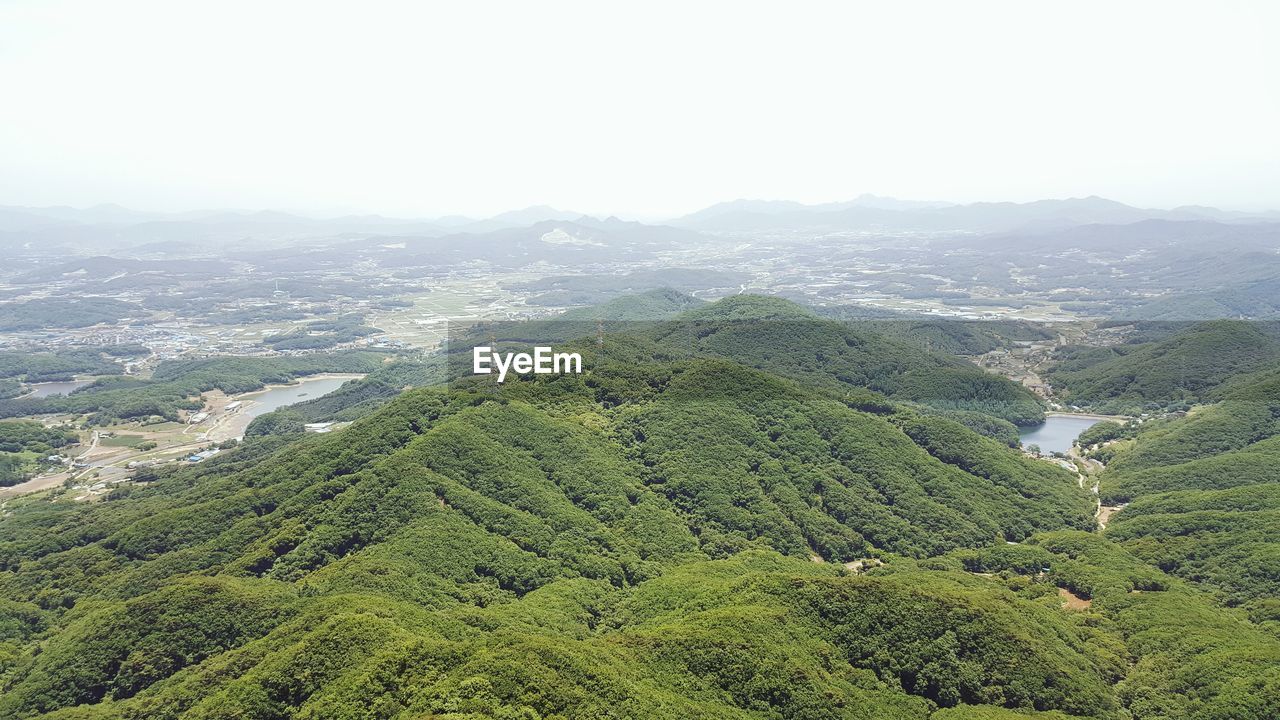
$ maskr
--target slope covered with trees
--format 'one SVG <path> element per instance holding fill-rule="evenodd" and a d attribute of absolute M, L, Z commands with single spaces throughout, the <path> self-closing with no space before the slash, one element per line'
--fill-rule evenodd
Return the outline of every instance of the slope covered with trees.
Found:
<path fill-rule="evenodd" d="M 204 405 L 199 393 L 218 390 L 231 394 L 260 389 L 267 384 L 289 382 L 297 377 L 326 372 L 368 373 L 380 368 L 388 356 L 382 353 L 355 351 L 286 357 L 215 357 L 196 360 L 167 361 L 158 365 L 151 378 L 121 377 L 102 378 L 65 396 L 59 395 L 40 398 L 22 397 L 0 400 L 0 418 L 17 417 L 49 413 L 88 414 L 93 422 L 104 424 L 115 420 L 156 416 L 177 420 L 179 410 L 197 410 Z"/>
<path fill-rule="evenodd" d="M 1145 424 L 1133 439 L 1120 448 L 1103 476 L 1102 493 L 1105 502 L 1129 503 L 1108 528 L 1108 534 L 1145 559 L 1169 571 L 1218 587 L 1231 602 L 1249 604 L 1255 611 L 1280 615 L 1280 606 L 1268 611 L 1280 589 L 1280 369 L 1230 379 L 1210 394 L 1224 396 L 1218 403 L 1199 407 L 1185 417 Z"/>
<path fill-rule="evenodd" d="M 1179 403 L 1198 402 L 1189 411 L 1122 426 L 1098 426 L 1081 437 L 1082 446 L 1096 446 L 1089 454 L 1108 463 L 1099 480 L 1101 502 L 1122 508 L 1109 521 L 1106 534 L 1136 556 L 1166 571 L 1213 589 L 1224 603 L 1243 607 L 1255 621 L 1265 624 L 1280 620 L 1280 533 L 1280 362 L 1271 325 L 1213 321 L 1186 328 L 1152 327 L 1152 337 L 1121 351 L 1119 356 L 1080 373 L 1061 373 L 1057 376 L 1095 389 L 1100 378 L 1124 379 L 1125 392 L 1113 396 L 1138 407 L 1161 407 L 1176 397 Z M 1197 369 L 1194 393 L 1173 383 L 1170 372 L 1180 373 L 1183 364 Z"/>
<path fill-rule="evenodd" d="M 1182 407 L 1212 399 L 1214 390 L 1233 377 L 1260 370 L 1280 361 L 1280 344 L 1274 326 L 1242 321 L 1219 320 L 1186 326 L 1175 324 L 1158 326 L 1161 331 L 1178 330 L 1157 340 L 1141 341 L 1103 348 L 1078 348 L 1068 351 L 1048 377 L 1061 390 L 1064 401 L 1101 411 L 1121 414 L 1137 414 L 1145 411 Z"/>
<path fill-rule="evenodd" d="M 897 343 L 798 318 L 793 305 L 750 299 L 689 310 L 688 323 L 661 322 L 576 345 L 599 361 L 579 376 L 454 377 L 449 383 L 406 391 L 329 435 L 262 435 L 197 465 L 152 470 L 94 504 L 49 497 L 18 503 L 0 521 L 0 718 L 197 718 L 835 718 L 933 720 L 1264 720 L 1280 711 L 1280 623 L 1261 598 L 1246 608 L 1223 607 L 1212 583 L 1155 565 L 1118 530 L 1113 540 L 1094 532 L 1093 499 L 1072 473 L 1022 454 L 916 401 L 873 391 L 929 367 L 959 374 L 967 367 L 924 354 L 896 355 Z M 796 346 L 798 361 L 771 353 Z"/>
<path fill-rule="evenodd" d="M 1033 424 L 1043 420 L 1043 408 L 1034 395 L 1009 380 L 987 372 L 953 355 L 922 351 L 917 345 L 877 332 L 875 324 L 824 320 L 801 306 L 776 298 L 741 295 L 688 311 L 651 331 L 662 345 L 696 354 L 722 357 L 818 386 L 840 389 L 866 387 L 896 399 L 912 401 L 943 409 L 980 412 L 1020 424 Z"/>

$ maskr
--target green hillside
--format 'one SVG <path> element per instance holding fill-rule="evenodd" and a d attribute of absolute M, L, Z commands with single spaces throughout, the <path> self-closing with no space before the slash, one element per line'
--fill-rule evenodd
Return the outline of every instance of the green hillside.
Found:
<path fill-rule="evenodd" d="M 1103 348 L 1079 348 L 1067 352 L 1048 376 L 1054 386 L 1063 390 L 1063 401 L 1109 413 L 1132 414 L 1174 406 L 1185 406 L 1208 399 L 1213 390 L 1230 378 L 1261 369 L 1280 359 L 1280 343 L 1272 333 L 1255 323 L 1222 320 L 1191 325 L 1158 341 L 1133 343 Z"/>
<path fill-rule="evenodd" d="M 615 298 L 593 306 L 568 310 L 558 318 L 563 321 L 650 321 L 670 318 L 690 309 L 700 307 L 705 302 L 684 293 L 667 288 L 661 288 L 642 293 Z"/>
<path fill-rule="evenodd" d="M 455 376 L 471 373 L 470 347 L 481 344 L 526 349 L 531 342 L 574 343 L 588 364 L 642 365 L 674 359 L 723 358 L 836 392 L 872 390 L 894 399 L 918 403 L 940 410 L 984 414 L 1023 426 L 1043 422 L 1043 406 L 1036 396 L 1018 384 L 984 370 L 955 355 L 923 350 L 915 343 L 878 332 L 878 324 L 825 320 L 806 307 L 781 298 L 738 294 L 713 303 L 699 304 L 672 291 L 656 291 L 644 295 L 616 300 L 594 309 L 574 310 L 557 319 L 521 323 L 492 323 L 479 325 L 451 340 Z M 681 307 L 692 308 L 674 314 Z"/>
<path fill-rule="evenodd" d="M 980 355 L 999 348 L 1007 348 L 1018 342 L 1027 342 L 1053 340 L 1057 335 L 1049 326 L 1023 321 L 974 321 L 929 319 L 925 320 L 871 320 L 865 322 L 877 332 L 911 342 L 931 351 L 963 355 Z"/>
<path fill-rule="evenodd" d="M 1059 373 L 1058 378 L 1083 385 L 1071 385 L 1073 399 L 1104 378 L 1113 381 L 1128 373 L 1124 392 L 1114 397 L 1146 407 L 1164 404 L 1175 396 L 1168 373 L 1185 364 L 1198 370 L 1193 392 L 1181 397 L 1203 403 L 1184 415 L 1149 421 L 1116 435 L 1122 439 L 1093 454 L 1109 463 L 1100 478 L 1103 503 L 1125 506 L 1109 522 L 1106 534 L 1136 556 L 1178 576 L 1215 588 L 1226 603 L 1245 606 L 1256 619 L 1266 623 L 1280 618 L 1280 607 L 1273 603 L 1280 590 L 1280 414 L 1280 364 L 1271 330 L 1268 326 L 1233 322 L 1199 324 L 1131 348 L 1126 354 L 1079 373 Z"/>
<path fill-rule="evenodd" d="M 242 449 L 90 507 L 56 502 L 26 506 L 0 526 L 0 589 L 13 616 L 2 713 L 21 716 L 115 698 L 102 712 L 225 717 L 230 707 L 253 718 L 315 713 L 338 702 L 364 705 L 369 673 L 399 684 L 430 673 L 434 689 L 404 706 L 439 713 L 531 707 L 541 716 L 591 717 L 626 698 L 630 712 L 663 715 L 807 712 L 835 693 L 857 718 L 888 711 L 925 718 L 934 706 L 999 699 L 1001 704 L 1107 710 L 1113 702 L 1091 657 L 1063 661 L 1052 644 L 1026 647 L 1045 658 L 1021 680 L 1000 669 L 1001 646 L 973 650 L 971 679 L 961 680 L 925 659 L 949 646 L 922 646 L 919 669 L 875 659 L 934 631 L 900 628 L 858 651 L 837 608 L 883 605 L 887 614 L 915 602 L 922 622 L 943 608 L 991 605 L 960 638 L 1046 615 L 1074 634 L 1070 619 L 1030 607 L 1031 619 L 1009 609 L 998 588 L 940 587 L 915 600 L 909 585 L 841 579 L 840 563 L 876 554 L 924 555 L 1024 538 L 1036 529 L 1091 525 L 1089 502 L 1068 473 L 1027 459 L 948 420 L 901 411 L 879 416 L 858 411 L 825 394 L 725 361 L 699 360 L 652 366 L 644 380 L 607 375 L 410 392 L 337 435 L 251 442 Z M 700 593 L 686 578 L 721 579 L 693 615 L 679 608 Z M 733 570 L 714 571 L 686 564 L 742 556 Z M 603 406 L 627 382 L 643 400 Z M 1055 691 L 1039 699 L 1045 681 L 1036 673 L 1055 673 Z M 721 675 L 740 661 L 754 665 L 747 675 Z M 520 661 L 535 647 L 547 666 Z M 336 665 L 319 648 L 330 645 L 345 661 Z M 849 654 L 843 669 L 830 665 L 833 652 Z"/>
<path fill-rule="evenodd" d="M 387 363 L 378 385 L 353 383 L 295 413 L 352 412 L 352 425 L 328 435 L 261 435 L 198 465 L 153 469 L 98 502 L 77 503 L 60 490 L 8 506 L 0 517 L 0 718 L 252 718 L 449 719 L 688 718 L 982 720 L 1265 720 L 1280 710 L 1280 616 L 1257 584 L 1200 575 L 1151 552 L 1130 508 L 1183 511 L 1168 492 L 1141 493 L 1104 536 L 1094 532 L 1094 499 L 1073 474 L 975 432 L 907 391 L 914 372 L 957 397 L 972 397 L 975 368 L 894 340 L 815 319 L 793 303 L 747 297 L 694 308 L 678 318 L 576 341 L 595 361 L 582 376 L 464 377 L 384 398 L 381 387 L 431 378 L 429 367 Z M 1186 433 L 1199 414 L 1145 428 L 1120 451 L 1103 479 L 1162 470 L 1159 433 Z M 1267 511 L 1265 484 L 1253 484 L 1256 495 L 1200 497 L 1188 512 Z M 1265 440 L 1222 450 L 1202 443 L 1188 462 L 1209 462 L 1266 446 Z M 1234 388 L 1212 410 L 1263 397 L 1253 385 Z M 1241 541 L 1265 543 L 1269 529 L 1261 515 Z"/>
<path fill-rule="evenodd" d="M 1107 534 L 1144 559 L 1170 572 L 1218 587 L 1231 602 L 1246 603 L 1261 613 L 1267 599 L 1280 595 L 1280 372 L 1262 372 L 1230 379 L 1209 394 L 1222 397 L 1220 402 L 1198 408 L 1186 417 L 1146 424 L 1133 440 L 1118 451 L 1102 477 L 1102 496 L 1106 503 L 1130 502 L 1108 527 Z"/>
<path fill-rule="evenodd" d="M 672 322 L 659 324 L 652 334 L 662 345 L 700 355 L 723 357 L 811 384 L 835 389 L 868 388 L 893 398 L 921 403 L 940 409 L 982 412 L 1023 426 L 1043 421 L 1043 408 L 1035 396 L 1017 384 L 987 372 L 953 355 L 923 351 L 915 344 L 876 332 L 876 324 L 824 320 L 801 306 L 781 299 L 740 294 L 684 313 Z"/>

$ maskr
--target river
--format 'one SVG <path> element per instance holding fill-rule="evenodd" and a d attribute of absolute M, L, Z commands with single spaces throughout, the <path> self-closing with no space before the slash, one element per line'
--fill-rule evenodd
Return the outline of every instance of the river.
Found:
<path fill-rule="evenodd" d="M 1059 452 L 1067 453 L 1074 441 L 1085 429 L 1105 420 L 1094 416 L 1076 416 L 1061 414 L 1052 414 L 1047 416 L 1045 423 L 1020 430 L 1020 436 L 1023 446 L 1038 445 L 1043 453 Z"/>

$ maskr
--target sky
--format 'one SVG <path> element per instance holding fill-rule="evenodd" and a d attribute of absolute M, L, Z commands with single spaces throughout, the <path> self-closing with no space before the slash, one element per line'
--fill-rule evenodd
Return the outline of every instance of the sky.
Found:
<path fill-rule="evenodd" d="M 138 209 L 263 208 L 328 215 L 371 212 L 399 216 L 484 215 L 535 204 L 623 217 L 666 218 L 737 197 L 825 202 L 871 193 L 913 199 L 963 202 L 1099 195 L 1150 208 L 1198 204 L 1240 209 L 1280 209 L 1280 1 L 845 2 L 633 2 L 241 2 L 0 0 L 0 205 L 122 205 Z"/>

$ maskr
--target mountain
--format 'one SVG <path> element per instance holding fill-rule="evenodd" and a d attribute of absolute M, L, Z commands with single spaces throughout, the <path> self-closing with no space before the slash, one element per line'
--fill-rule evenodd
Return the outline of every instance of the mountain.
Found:
<path fill-rule="evenodd" d="M 575 221 L 545 220 L 529 226 L 511 227 L 484 232 L 453 233 L 437 237 L 408 237 L 386 236 L 358 242 L 359 247 L 376 251 L 376 262 L 386 267 L 436 266 L 482 260 L 501 267 L 516 268 L 541 262 L 557 265 L 587 265 L 598 262 L 651 259 L 657 251 L 677 249 L 703 240 L 696 232 L 669 226 L 651 225 L 611 218 L 603 220 L 579 216 Z"/>
<path fill-rule="evenodd" d="M 821 317 L 805 306 L 780 298 L 745 294 L 727 297 L 713 303 L 690 303 L 666 291 L 589 308 L 573 310 L 556 319 L 527 322 L 485 323 L 450 339 L 457 375 L 471 372 L 471 348 L 477 345 L 515 346 L 553 342 L 576 342 L 585 357 L 603 365 L 637 367 L 673 359 L 715 358 L 728 360 L 832 392 L 862 398 L 872 405 L 883 404 L 886 397 L 954 413 L 977 413 L 1023 426 L 1043 422 L 1043 406 L 1034 394 L 1019 385 L 950 354 L 922 350 L 919 345 L 875 331 L 873 324 L 835 321 Z M 675 315 L 672 310 L 683 302 L 689 308 Z"/>
<path fill-rule="evenodd" d="M 589 364 L 582 375 L 458 376 L 445 384 L 405 392 L 329 435 L 260 433 L 206 461 L 149 468 L 96 503 L 74 502 L 62 491 L 6 505 L 0 526 L 0 718 L 382 718 L 820 718 L 932 720 L 1144 720 L 1271 717 L 1280 649 L 1261 600 L 1246 614 L 1217 604 L 1213 593 L 1139 558 L 1126 535 L 1113 541 L 1094 532 L 1094 500 L 1073 472 L 1030 457 L 915 405 L 857 390 L 854 374 L 893 382 L 909 362 L 944 377 L 968 367 L 896 340 L 847 331 L 790 302 L 746 295 L 707 304 L 664 291 L 613 303 L 595 315 L 621 318 L 651 307 L 670 318 L 606 333 L 597 358 L 645 360 Z M 155 383 L 262 382 L 252 358 L 169 365 Z"/>
<path fill-rule="evenodd" d="M 1074 348 L 1066 350 L 1048 374 L 1053 385 L 1066 388 L 1060 395 L 1064 401 L 1102 411 L 1138 414 L 1142 411 L 1205 401 L 1225 382 L 1238 376 L 1258 370 L 1280 359 L 1280 343 L 1275 326 L 1240 321 L 1220 320 L 1186 326 L 1169 336 L 1156 341 L 1131 343 L 1100 348 Z"/>
<path fill-rule="evenodd" d="M 749 273 L 693 267 L 663 267 L 656 269 L 629 270 L 617 273 L 601 273 L 545 276 L 505 283 L 504 288 L 523 294 L 528 305 L 570 306 L 575 305 L 595 305 L 609 300 L 660 289 L 669 289 L 687 293 L 696 292 L 708 292 L 721 295 L 743 289 L 754 277 Z"/>
<path fill-rule="evenodd" d="M 922 351 L 918 345 L 876 331 L 875 324 L 826 320 L 805 307 L 782 299 L 751 295 L 735 295 L 691 310 L 651 330 L 656 340 L 671 349 L 726 358 L 818 386 L 841 390 L 866 388 L 895 399 L 915 402 L 939 409 L 979 412 L 1023 425 L 1040 422 L 1044 412 L 1037 398 L 1019 385 L 950 354 Z"/>
<path fill-rule="evenodd" d="M 232 269 L 230 263 L 218 260 L 139 260 L 101 256 L 89 256 L 42 267 L 19 275 L 10 280 L 16 284 L 31 284 L 55 282 L 65 280 L 75 280 L 85 282 L 104 282 L 129 274 L 145 274 L 160 275 L 172 282 L 173 278 L 206 279 L 225 276 Z"/>
<path fill-rule="evenodd" d="M 1244 282 L 1231 283 L 1232 286 L 1202 292 L 1177 294 L 1140 304 L 1132 309 L 1117 313 L 1118 318 L 1142 321 L 1189 321 L 1219 318 L 1250 318 L 1269 321 L 1280 318 L 1280 259 L 1273 254 L 1250 254 L 1236 258 L 1240 265 L 1249 265 Z M 1254 280 L 1248 279 L 1255 274 L 1269 275 L 1275 275 Z"/>
<path fill-rule="evenodd" d="M 402 702 L 425 713 L 449 713 L 456 702 L 530 705 L 544 715 L 597 713 L 613 692 L 630 692 L 627 707 L 673 716 L 700 710 L 727 716 L 764 704 L 805 707 L 831 692 L 869 713 L 898 708 L 924 719 L 933 703 L 978 702 L 983 682 L 1046 707 L 1110 707 L 1098 660 L 1077 649 L 1084 638 L 1064 619 L 995 588 L 976 590 L 956 576 L 922 595 L 910 578 L 858 582 L 809 559 L 846 563 L 879 551 L 917 555 L 1023 537 L 1039 528 L 1092 525 L 1089 501 L 1070 475 L 937 418 L 871 415 L 783 380 L 724 361 L 655 364 L 636 378 L 601 371 L 595 379 L 456 384 L 452 390 L 413 390 L 333 438 L 265 439 L 97 506 L 54 507 L 57 527 L 78 526 L 78 541 L 46 543 L 18 522 L 5 524 L 0 590 L 23 638 L 27 619 L 55 639 L 10 669 L 0 713 L 16 717 L 113 698 L 103 711 L 198 717 L 213 712 L 265 717 L 296 707 L 355 706 L 370 702 L 369 672 L 406 689 L 435 675 L 441 695 Z M 852 659 L 878 645 L 906 650 L 914 637 L 929 638 L 932 613 L 981 607 L 966 635 L 1002 627 L 974 656 L 975 684 L 961 684 L 921 665 L 884 685 L 854 679 L 882 662 Z M 1024 652 L 1047 662 L 1015 682 L 998 669 L 1002 635 L 1026 637 Z M 915 619 L 893 632 L 852 635 L 841 630 L 857 612 L 884 621 L 907 606 Z M 87 552 L 100 558 L 93 580 L 55 579 Z M 720 674 L 742 652 L 759 678 L 751 683 Z M 536 649 L 551 676 L 525 676 L 515 659 Z M 796 671 L 812 675 L 780 698 L 756 686 L 796 681 Z M 1060 639 L 1031 640 L 1044 622 L 1067 633 Z M 1075 697 L 1044 695 L 1045 672 Z M 589 666 L 613 680 L 576 682 L 570 678 Z M 610 408 L 602 399 L 615 393 L 638 398 Z M 999 608 L 1008 602 L 1027 608 L 1027 618 Z M 847 652 L 834 674 L 822 665 Z"/>
<path fill-rule="evenodd" d="M 1125 223 L 1095 222 L 1033 232 L 997 233 L 978 238 L 952 240 L 952 245 L 967 248 L 985 248 L 1023 253 L 1056 254 L 1071 251 L 1080 251 L 1121 255 L 1144 251 L 1161 253 L 1228 249 L 1235 253 L 1273 252 L 1280 247 L 1280 223 L 1256 222 L 1231 224 L 1203 219 L 1189 220 L 1148 219 Z"/>
<path fill-rule="evenodd" d="M 558 320 L 572 322 L 602 320 L 614 322 L 639 322 L 661 320 L 678 316 L 688 310 L 704 304 L 701 300 L 670 288 L 661 288 L 650 291 L 616 298 L 597 305 L 566 311 L 559 316 Z"/>
<path fill-rule="evenodd" d="M 947 207 L 950 203 L 905 200 L 868 194 L 864 194 L 850 201 L 807 205 L 792 201 L 740 199 L 716 204 L 674 220 L 670 224 L 682 226 L 697 226 L 701 224 L 729 221 L 736 215 L 745 214 L 760 216 L 811 213 L 823 213 L 860 208 L 898 211 Z"/>
<path fill-rule="evenodd" d="M 521 209 L 504 212 L 486 219 L 473 221 L 462 225 L 456 229 L 472 233 L 483 233 L 502 229 L 528 226 L 546 222 L 563 221 L 573 221 L 583 217 L 582 213 L 564 211 L 545 205 L 536 205 Z"/>
<path fill-rule="evenodd" d="M 82 209 L 65 206 L 35 207 L 0 207 L 0 231 L 31 229 L 39 226 L 62 225 L 95 225 L 134 224 L 163 218 L 164 214 L 136 211 L 114 204 L 102 204 Z"/>
<path fill-rule="evenodd" d="M 1142 209 L 1096 197 L 1042 200 L 1027 203 L 985 202 L 962 205 L 908 204 L 886 201 L 878 198 L 841 204 L 810 206 L 782 202 L 740 201 L 713 206 L 680 219 L 671 224 L 712 232 L 792 231 L 851 232 L 884 231 L 991 233 L 1052 230 L 1092 224 L 1125 225 L 1151 219 L 1230 221 L 1234 222 L 1276 220 L 1274 215 L 1235 214 L 1186 207 L 1171 211 Z"/>
<path fill-rule="evenodd" d="M 1176 575 L 1216 588 L 1233 605 L 1242 605 L 1258 620 L 1275 620 L 1274 598 L 1280 593 L 1280 576 L 1275 572 L 1280 558 L 1280 538 L 1275 531 L 1280 513 L 1280 359 L 1274 359 L 1261 370 L 1228 378 L 1208 395 L 1209 404 L 1186 415 L 1148 422 L 1126 431 L 1130 438 L 1100 451 L 1109 464 L 1100 478 L 1102 500 L 1113 505 L 1125 503 L 1108 524 L 1107 535 L 1138 557 Z"/>

